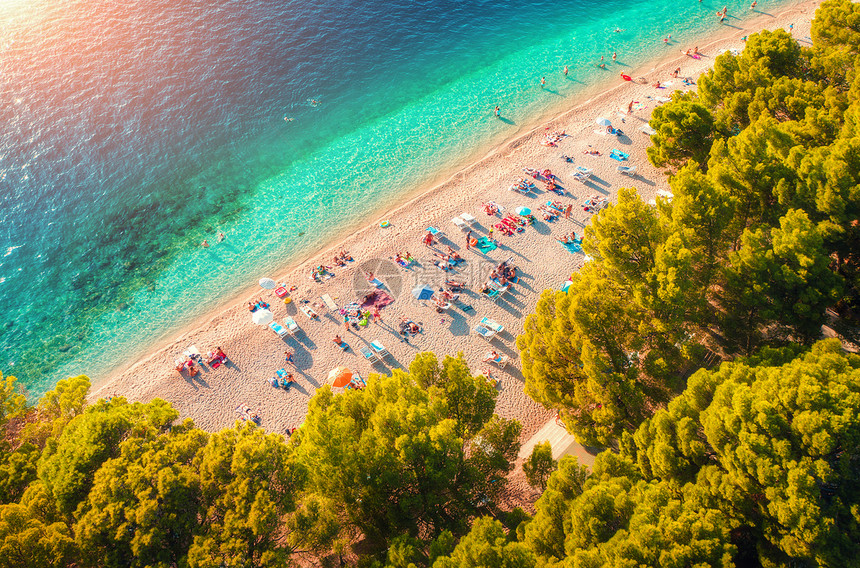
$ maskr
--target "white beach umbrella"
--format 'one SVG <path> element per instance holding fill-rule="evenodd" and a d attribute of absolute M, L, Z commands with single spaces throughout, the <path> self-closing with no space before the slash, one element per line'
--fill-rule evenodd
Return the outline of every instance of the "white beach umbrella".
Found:
<path fill-rule="evenodd" d="M 269 278 L 262 278 L 259 280 L 259 284 L 262 288 L 271 290 L 276 288 L 278 286 L 273 279 Z"/>
<path fill-rule="evenodd" d="M 596 119 L 596 123 L 601 126 L 607 126 L 611 125 L 611 121 L 608 119 L 603 117 L 599 117 Z"/>
<path fill-rule="evenodd" d="M 263 309 L 257 309 L 252 315 L 252 319 L 255 324 L 260 325 L 266 325 L 273 321 L 273 315 L 271 311 Z"/>

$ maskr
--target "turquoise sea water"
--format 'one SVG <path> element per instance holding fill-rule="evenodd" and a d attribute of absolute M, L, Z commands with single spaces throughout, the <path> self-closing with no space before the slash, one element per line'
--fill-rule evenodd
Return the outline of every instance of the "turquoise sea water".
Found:
<path fill-rule="evenodd" d="M 315 250 L 341 229 L 372 218 L 373 212 L 491 145 L 516 134 L 541 116 L 599 81 L 614 83 L 619 72 L 670 51 L 690 47 L 719 25 L 714 15 L 726 2 L 635 2 L 630 0 L 476 1 L 345 0 L 341 2 L 252 0 L 103 2 L 92 0 L 3 0 L 0 11 L 0 372 L 17 375 L 35 395 L 68 374 L 86 373 L 95 379 L 128 361 L 275 268 Z M 748 2 L 730 1 L 729 16 L 749 16 Z M 759 3 L 759 10 L 774 12 L 791 1 Z M 491 111 L 499 103 L 508 121 L 495 120 Z M 603 54 L 610 70 L 594 67 Z M 224 243 L 214 244 L 219 230 L 228 235 Z M 205 237 L 214 245 L 206 250 L 198 245 Z M 669 33 L 675 41 L 667 46 L 660 40 Z M 547 89 L 539 89 L 540 76 L 547 76 Z"/>

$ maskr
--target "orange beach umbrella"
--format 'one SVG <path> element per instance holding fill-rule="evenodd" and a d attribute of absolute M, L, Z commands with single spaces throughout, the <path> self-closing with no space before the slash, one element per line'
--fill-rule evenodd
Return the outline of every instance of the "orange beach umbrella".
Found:
<path fill-rule="evenodd" d="M 334 387 L 341 388 L 347 385 L 353 379 L 353 372 L 345 367 L 341 366 L 331 370 L 328 376 L 328 382 Z"/>

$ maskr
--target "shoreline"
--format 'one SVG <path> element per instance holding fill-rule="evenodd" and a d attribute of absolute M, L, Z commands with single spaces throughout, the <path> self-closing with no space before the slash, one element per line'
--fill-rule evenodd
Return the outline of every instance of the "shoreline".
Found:
<path fill-rule="evenodd" d="M 462 238 L 450 220 L 459 211 L 469 211 L 479 219 L 480 226 L 491 226 L 479 203 L 491 198 L 503 204 L 526 199 L 505 190 L 526 163 L 557 170 L 567 189 L 576 194 L 577 209 L 587 195 L 603 189 L 611 199 L 619 187 L 635 186 L 644 199 L 668 187 L 665 178 L 643 158 L 648 137 L 638 131 L 642 116 L 628 117 L 630 163 L 638 165 L 643 175 L 632 181 L 620 177 L 608 157 L 582 156 L 578 148 L 584 144 L 620 144 L 592 134 L 594 116 L 608 108 L 619 109 L 619 98 L 671 95 L 669 88 L 660 92 L 646 85 L 622 83 L 612 86 L 601 82 L 542 114 L 516 135 L 469 154 L 473 160 L 432 176 L 430 181 L 394 199 L 377 212 L 368 215 L 374 222 L 357 224 L 330 238 L 321 248 L 273 271 L 277 281 L 300 286 L 294 298 L 316 299 L 325 292 L 338 299 L 351 292 L 340 286 L 353 280 L 363 260 L 388 258 L 397 251 L 423 249 L 419 242 L 423 225 L 436 224 L 452 238 L 449 244 L 462 245 Z M 153 345 L 145 356 L 119 366 L 93 385 L 91 398 L 117 393 L 135 400 L 147 400 L 159 396 L 171 401 L 183 417 L 190 415 L 201 428 L 216 429 L 234 423 L 234 399 L 264 410 L 263 427 L 276 432 L 298 424 L 306 411 L 308 399 L 323 381 L 330 364 L 342 360 L 366 376 L 369 365 L 354 355 L 333 351 L 326 336 L 344 329 L 326 316 L 314 323 L 296 312 L 295 305 L 273 305 L 276 321 L 284 320 L 284 312 L 294 317 L 305 332 L 285 343 L 270 331 L 251 324 L 244 305 L 249 298 L 262 296 L 272 303 L 273 293 L 249 285 L 168 338 Z M 509 348 L 522 328 L 524 315 L 531 312 L 542 287 L 558 288 L 557 278 L 581 266 L 581 255 L 541 257 L 558 245 L 540 237 L 580 229 L 589 221 L 580 212 L 576 226 L 563 221 L 545 225 L 546 232 L 528 228 L 525 236 L 497 237 L 503 246 L 490 257 L 495 262 L 514 255 L 537 285 L 520 291 L 514 311 L 472 299 L 473 315 L 444 316 L 451 321 L 451 330 L 430 330 L 414 339 L 420 350 L 434 350 L 440 358 L 453 351 L 447 347 L 455 342 L 476 374 L 488 365 L 474 362 L 489 347 L 463 330 L 461 321 L 454 333 L 454 319 L 468 319 L 467 332 L 486 311 L 510 330 L 493 347 L 512 357 L 507 368 L 496 373 L 502 380 L 498 413 L 523 421 L 523 439 L 528 439 L 545 421 L 549 413 L 524 396 L 516 348 Z M 795 24 L 794 36 L 804 43 L 809 33 L 809 22 L 820 0 L 811 0 L 793 5 L 772 16 L 763 12 L 745 23 L 744 29 L 720 28 L 700 42 L 701 60 L 692 60 L 681 54 L 665 54 L 628 71 L 634 77 L 642 75 L 662 81 L 680 60 L 686 69 L 681 75 L 695 77 L 712 66 L 714 57 L 729 47 L 743 47 L 739 37 L 763 29 L 783 28 L 791 19 Z M 179 377 L 172 365 L 173 355 L 194 343 L 204 352 L 222 344 L 236 365 L 227 369 L 209 370 L 198 375 L 202 381 Z M 336 249 L 347 248 L 357 260 L 330 281 L 308 285 L 304 279 L 309 267 L 330 258 Z M 286 348 L 296 352 L 299 388 L 287 393 L 272 388 L 262 380 L 284 365 L 282 352 Z M 391 321 L 390 310 L 428 322 L 437 317 L 412 299 L 407 292 L 383 311 L 386 321 Z M 607 184 L 585 186 L 568 179 L 572 168 L 557 158 L 562 153 L 573 156 L 576 164 L 592 167 Z M 407 366 L 415 355 L 397 356 L 412 351 L 383 333 L 385 344 L 395 357 L 395 366 Z M 565 130 L 569 135 L 554 149 L 538 145 L 542 130 Z M 359 347 L 361 339 L 351 332 L 344 337 L 352 347 Z M 480 268 L 485 258 L 462 255 Z M 370 326 L 360 334 L 374 340 L 375 326 Z M 379 229 L 380 219 L 391 219 L 392 228 Z M 653 99 L 647 100 L 647 115 L 654 108 Z M 372 372 L 391 372 L 376 364 Z"/>

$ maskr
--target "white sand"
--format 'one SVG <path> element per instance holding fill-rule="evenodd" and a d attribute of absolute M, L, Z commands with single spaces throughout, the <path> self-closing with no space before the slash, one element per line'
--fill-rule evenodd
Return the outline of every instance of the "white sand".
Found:
<path fill-rule="evenodd" d="M 244 403 L 259 411 L 264 429 L 280 432 L 303 422 L 309 400 L 334 366 L 345 365 L 365 376 L 407 366 L 419 351 L 434 351 L 439 357 L 462 352 L 475 373 L 489 367 L 501 381 L 497 413 L 523 422 L 522 440 L 527 440 L 553 415 L 525 395 L 515 339 L 543 289 L 557 289 L 584 262 L 582 254 L 570 254 L 555 238 L 575 230 L 579 235 L 590 217 L 580 206 L 589 195 L 598 194 L 614 199 L 619 188 L 635 186 L 645 200 L 653 199 L 658 190 L 669 190 L 665 177 L 648 163 L 645 152 L 650 137 L 639 131 L 657 103 L 652 97 L 667 97 L 682 86 L 680 79 L 670 79 L 670 72 L 680 65 L 683 76 L 696 77 L 712 64 L 714 57 L 729 48 L 743 49 L 741 37 L 761 29 L 774 29 L 795 23 L 794 35 L 808 46 L 810 22 L 819 0 L 812 0 L 779 14 L 763 14 L 743 29 L 719 27 L 709 42 L 698 42 L 701 59 L 693 60 L 676 51 L 653 68 L 633 70 L 631 76 L 673 83 L 664 90 L 619 79 L 618 85 L 505 144 L 440 185 L 378 218 L 390 220 L 391 226 L 383 230 L 374 222 L 332 249 L 346 248 L 356 260 L 346 268 L 335 268 L 336 277 L 318 285 L 307 278 L 312 266 L 332 263 L 331 249 L 276 279 L 298 287 L 291 304 L 283 305 L 272 292 L 256 287 L 256 279 L 249 276 L 248 300 L 228 306 L 217 317 L 198 322 L 170 344 L 155 346 L 151 355 L 120 370 L 93 391 L 93 398 L 116 394 L 144 402 L 159 396 L 172 402 L 182 416 L 192 417 L 200 427 L 213 431 L 232 425 L 238 416 L 234 408 Z M 342 316 L 321 311 L 321 321 L 312 321 L 295 308 L 299 300 L 319 301 L 321 294 L 330 294 L 340 306 L 355 299 L 354 282 L 365 283 L 357 268 L 376 259 L 390 260 L 396 252 L 410 251 L 425 267 L 380 274 L 396 295 L 396 302 L 382 309 L 383 323 L 344 334 Z M 501 246 L 487 256 L 465 250 L 465 236 L 450 220 L 466 211 L 478 218 L 474 236 L 482 236 L 499 220 L 483 212 L 481 203 L 491 199 L 511 210 L 522 204 L 534 210 L 549 199 L 574 204 L 572 220 L 540 221 L 516 236 L 495 235 Z M 439 279 L 443 274 L 431 264 L 432 250 L 420 244 L 425 228 L 431 224 L 445 230 L 450 240 L 444 240 L 468 260 L 451 277 L 469 282 L 471 290 L 461 298 L 475 309 L 466 313 L 456 307 L 444 315 L 410 296 L 411 287 L 428 278 Z M 174 368 L 174 357 L 192 343 L 205 353 L 221 345 L 233 362 L 227 367 L 203 370 L 196 378 L 181 377 Z M 521 277 L 511 293 L 497 303 L 479 298 L 475 292 L 493 266 L 510 257 L 519 268 Z M 569 194 L 561 198 L 541 190 L 537 197 L 526 197 L 506 190 L 512 182 L 523 176 L 522 167 L 553 170 Z M 276 322 L 290 314 L 303 329 L 296 337 L 278 338 L 269 328 L 253 325 L 245 302 L 261 296 L 272 304 Z M 470 331 L 485 315 L 504 325 L 504 332 L 490 344 Z M 380 364 L 371 365 L 356 351 L 373 340 L 380 340 L 392 354 Z M 608 157 L 611 147 L 628 153 L 639 174 L 634 180 L 616 173 L 618 162 Z M 288 392 L 271 387 L 266 380 L 282 367 L 295 374 L 299 385 Z M 402 316 L 423 324 L 424 332 L 404 344 L 395 330 Z M 536 493 L 526 486 L 521 473 L 514 473 L 511 500 L 521 503 L 532 499 Z M 605 116 L 628 135 L 622 138 L 595 134 L 595 117 Z M 480 361 L 491 348 L 511 359 L 504 371 Z M 555 148 L 541 145 L 545 132 L 564 131 L 568 134 Z M 573 180 L 572 174 L 579 165 L 594 169 L 593 179 L 585 184 Z M 623 122 L 617 111 L 633 100 L 646 104 Z M 338 332 L 352 348 L 344 354 L 331 340 Z M 295 366 L 284 362 L 284 350 L 294 351 Z M 603 156 L 583 155 L 584 149 L 598 149 Z M 572 165 L 559 158 L 563 153 L 575 158 Z"/>

